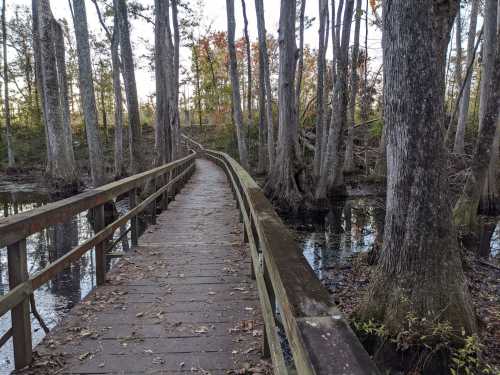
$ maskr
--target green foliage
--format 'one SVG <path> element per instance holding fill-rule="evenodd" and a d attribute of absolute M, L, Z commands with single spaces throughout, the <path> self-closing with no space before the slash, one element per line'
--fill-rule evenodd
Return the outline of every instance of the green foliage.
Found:
<path fill-rule="evenodd" d="M 384 124 L 383 125 L 383 120 L 380 118 L 370 124 L 370 132 L 373 137 L 380 138 L 382 135 Z"/>

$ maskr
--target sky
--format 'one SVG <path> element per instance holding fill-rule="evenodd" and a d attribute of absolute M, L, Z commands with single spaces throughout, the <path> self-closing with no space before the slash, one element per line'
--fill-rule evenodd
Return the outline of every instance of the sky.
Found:
<path fill-rule="evenodd" d="M 203 25 L 200 29 L 205 29 L 203 26 L 211 25 L 211 31 L 227 30 L 226 7 L 226 0 L 189 0 L 194 9 L 200 2 L 203 8 L 200 12 Z M 149 49 L 154 45 L 154 39 L 153 26 L 145 21 L 141 20 L 131 20 L 132 25 L 131 36 L 134 47 L 134 54 L 138 56 L 150 53 Z M 147 69 L 139 66 L 136 75 L 138 93 L 141 101 L 145 101 L 149 95 L 153 94 L 155 86 L 153 73 Z M 277 35 L 279 16 L 280 0 L 264 0 L 266 27 L 268 33 Z M 369 54 L 378 61 L 381 59 L 380 32 L 375 26 L 369 26 Z M 56 19 L 64 18 L 71 19 L 68 0 L 50 0 L 51 8 Z M 257 40 L 257 30 L 254 0 L 246 0 L 247 13 L 249 24 L 249 36 L 252 41 Z M 90 0 L 86 0 L 87 17 L 90 31 L 97 34 L 102 32 L 94 6 Z M 305 44 L 317 49 L 318 31 L 319 24 L 316 20 L 309 29 L 305 30 L 304 37 Z M 243 36 L 243 22 L 241 0 L 235 0 L 236 34 L 237 39 Z M 318 0 L 307 0 L 305 14 L 309 18 L 317 18 L 318 10 Z M 186 48 L 181 48 L 181 65 L 190 68 L 190 51 Z M 23 5 L 31 7 L 31 0 L 9 0 L 7 10 L 12 9 L 17 5 Z M 148 6 L 153 5 L 154 0 L 138 0 L 144 5 Z M 363 40 L 364 32 L 364 23 L 362 20 L 361 34 Z M 148 47 L 143 40 L 148 41 Z M 327 56 L 331 56 L 330 50 Z"/>

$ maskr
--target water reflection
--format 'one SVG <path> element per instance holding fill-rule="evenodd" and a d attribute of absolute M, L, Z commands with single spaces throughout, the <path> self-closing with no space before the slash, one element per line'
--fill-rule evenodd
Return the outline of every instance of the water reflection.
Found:
<path fill-rule="evenodd" d="M 95 260 L 93 251 L 89 251 L 81 258 L 56 275 L 56 277 L 35 292 L 35 298 L 38 311 L 49 328 L 53 327 L 60 321 L 64 314 L 89 293 L 95 285 Z M 78 214 L 68 222 L 51 226 L 41 232 L 33 234 L 26 239 L 28 262 L 28 270 L 30 275 L 35 274 L 79 244 L 93 236 L 94 232 L 88 218 L 87 211 Z M 21 191 L 16 193 L 6 192 L 0 192 L 0 199 L 1 215 L 5 217 L 41 206 L 49 201 L 47 195 Z M 0 349 L 0 373 L 8 373 L 13 370 L 12 339 Z M 0 248 L 0 295 L 8 292 L 7 248 Z M 36 319 L 32 315 L 33 345 L 37 344 L 44 337 L 44 332 Z M 9 313 L 0 318 L 0 335 L 4 334 L 11 326 Z M 128 236 L 124 236 L 122 241 L 114 248 L 113 253 L 129 249 Z M 118 213 L 123 214 L 128 208 L 128 202 L 122 201 L 117 204 Z M 128 226 L 124 226 L 113 236 L 116 240 L 127 230 Z"/>
<path fill-rule="evenodd" d="M 327 213 L 322 215 L 297 217 L 286 219 L 287 223 L 295 230 L 304 255 L 320 280 L 333 290 L 342 285 L 341 275 L 337 270 L 341 268 L 350 266 L 352 254 L 369 251 L 372 256 L 368 259 L 373 261 L 382 245 L 385 215 L 385 202 L 383 198 L 369 197 L 362 197 L 333 202 Z M 497 218 L 491 219 L 482 221 L 481 228 L 483 243 L 483 256 L 500 257 L 500 223 Z"/>

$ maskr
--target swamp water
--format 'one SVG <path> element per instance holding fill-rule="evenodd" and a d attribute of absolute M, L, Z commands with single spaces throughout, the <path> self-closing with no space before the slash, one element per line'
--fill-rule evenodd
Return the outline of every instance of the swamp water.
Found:
<path fill-rule="evenodd" d="M 370 251 L 376 242 L 380 247 L 383 237 L 383 228 L 385 216 L 385 200 L 380 197 L 358 197 L 334 202 L 327 213 L 319 215 L 285 218 L 285 222 L 294 231 L 295 237 L 303 251 L 305 257 L 317 276 L 333 293 L 337 288 L 341 288 L 343 284 L 341 273 L 337 271 L 343 267 L 350 267 L 352 256 L 358 253 Z M 489 253 L 490 261 L 497 262 L 500 255 L 500 220 L 496 218 L 493 231 L 488 231 Z M 491 226 L 492 218 L 484 222 Z"/>
<path fill-rule="evenodd" d="M 52 280 L 35 291 L 35 299 L 37 309 L 49 329 L 57 325 L 66 313 L 92 290 L 96 284 L 94 251 L 90 250 L 77 261 L 60 273 Z M 55 260 L 95 234 L 87 217 L 87 211 L 83 211 L 72 218 L 70 222 L 49 227 L 40 232 L 29 236 L 26 240 L 28 263 L 28 269 L 30 276 L 36 273 Z M 0 185 L 0 217 L 6 217 L 42 206 L 50 200 L 45 192 L 35 193 L 36 186 L 29 187 L 23 186 L 14 190 L 6 191 Z M 8 374 L 14 369 L 13 360 L 12 338 L 0 350 L 0 374 Z M 7 253 L 7 248 L 0 248 L 0 296 L 9 292 Z M 32 321 L 32 340 L 34 346 L 42 340 L 45 334 L 37 319 L 31 313 Z M 0 320 L 0 337 L 11 327 L 10 313 L 6 313 Z M 129 234 L 113 248 L 113 252 L 127 251 L 129 247 Z M 117 202 L 117 211 L 122 215 L 128 208 L 128 201 Z M 114 234 L 115 240 L 120 236 L 120 230 Z"/>

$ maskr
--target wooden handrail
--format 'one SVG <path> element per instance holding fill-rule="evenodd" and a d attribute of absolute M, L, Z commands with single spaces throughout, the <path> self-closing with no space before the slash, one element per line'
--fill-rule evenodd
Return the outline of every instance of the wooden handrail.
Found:
<path fill-rule="evenodd" d="M 334 304 L 327 289 L 319 281 L 300 250 L 293 237 L 257 184 L 244 168 L 226 153 L 204 149 L 200 144 L 186 138 L 197 149 L 208 158 L 220 165 L 225 171 L 231 184 L 241 213 L 246 239 L 249 243 L 252 258 L 253 270 L 257 283 L 266 330 L 265 340 L 266 350 L 271 356 L 276 374 L 286 374 L 288 371 L 284 363 L 282 351 L 276 331 L 279 320 L 283 324 L 298 374 L 371 374 L 380 373 L 343 316 Z"/>
<path fill-rule="evenodd" d="M 76 214 L 83 211 L 100 205 L 110 200 L 144 184 L 147 180 L 164 175 L 179 166 L 183 165 L 196 157 L 193 151 L 190 155 L 159 167 L 119 180 L 49 204 L 5 218 L 0 218 L 0 248 L 7 246 L 40 231 L 48 226 L 64 222 Z"/>
<path fill-rule="evenodd" d="M 176 191 L 178 185 L 185 183 L 194 170 L 196 154 L 193 150 L 190 155 L 156 168 L 47 205 L 33 210 L 0 220 L 0 248 L 7 245 L 10 292 L 0 297 L 0 317 L 11 310 L 12 327 L 0 340 L 0 347 L 12 336 L 14 341 L 14 356 L 16 369 L 24 368 L 32 360 L 31 324 L 29 306 L 29 299 L 35 290 L 50 280 L 71 263 L 94 247 L 96 251 L 96 273 L 97 285 L 101 285 L 105 282 L 106 262 L 105 242 L 121 226 L 131 220 L 132 244 L 137 245 L 137 215 L 152 205 L 152 217 L 156 216 L 156 200 L 161 199 L 166 208 L 167 192 L 171 189 Z M 95 217 L 95 235 L 45 267 L 44 269 L 29 277 L 27 270 L 26 237 L 51 225 L 64 222 L 76 214 L 87 209 L 93 209 Z M 129 211 L 105 227 L 104 220 L 104 203 L 129 192 Z M 137 189 L 151 180 L 164 180 L 168 172 L 169 181 L 156 190 L 156 183 L 153 184 L 155 191 L 144 200 L 137 204 Z"/>

